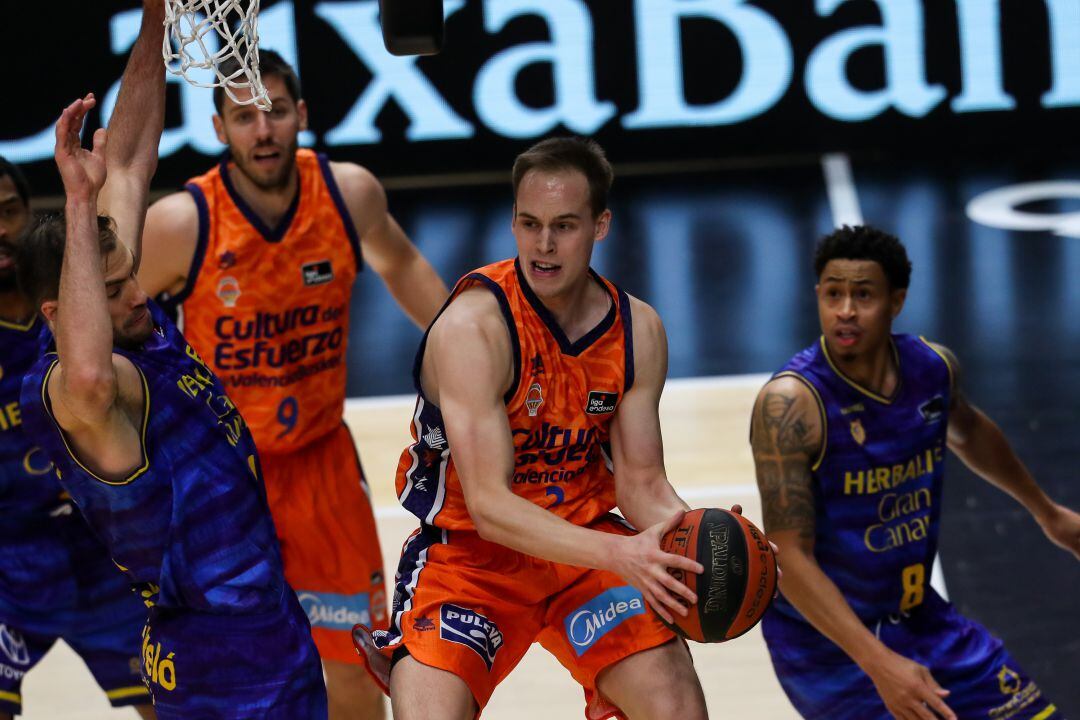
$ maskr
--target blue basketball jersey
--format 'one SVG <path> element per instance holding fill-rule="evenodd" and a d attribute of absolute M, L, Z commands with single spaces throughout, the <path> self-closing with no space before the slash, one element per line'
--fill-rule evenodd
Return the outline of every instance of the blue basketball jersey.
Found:
<path fill-rule="evenodd" d="M 894 334 L 891 342 L 900 377 L 894 395 L 888 399 L 860 386 L 842 374 L 829 357 L 824 338 L 795 356 L 776 376 L 792 376 L 807 384 L 817 398 L 823 414 L 824 443 L 812 467 L 815 520 L 814 554 L 823 571 L 833 580 L 857 615 L 866 623 L 919 606 L 925 597 L 937 544 L 951 387 L 951 369 L 943 357 L 921 338 Z M 778 612 L 801 619 L 794 607 L 781 595 L 775 605 Z"/>
<path fill-rule="evenodd" d="M 28 323 L 22 325 L 0 320 L 0 520 L 0 532 L 21 532 L 26 525 L 38 522 L 61 504 L 62 489 L 56 481 L 51 461 L 25 434 L 20 407 L 20 390 L 23 377 L 41 355 L 47 342 L 48 335 L 41 320 L 36 317 Z"/>
<path fill-rule="evenodd" d="M 142 462 L 128 477 L 116 480 L 102 478 L 80 460 L 53 418 L 46 387 L 60 359 L 53 351 L 41 357 L 26 376 L 22 390 L 22 412 L 26 431 L 56 463 L 57 475 L 95 531 L 102 537 L 114 561 L 141 590 L 148 604 L 221 613 L 247 613 L 277 608 L 285 585 L 279 548 L 266 500 L 254 443 L 244 421 L 215 376 L 159 307 L 149 304 L 156 328 L 141 350 L 113 349 L 134 363 L 143 381 L 145 400 L 142 422 Z"/>

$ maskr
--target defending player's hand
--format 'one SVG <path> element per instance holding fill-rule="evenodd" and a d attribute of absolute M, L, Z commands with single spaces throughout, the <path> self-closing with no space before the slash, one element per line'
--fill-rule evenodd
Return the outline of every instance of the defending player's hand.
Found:
<path fill-rule="evenodd" d="M 678 555 L 667 553 L 660 549 L 660 541 L 663 536 L 677 527 L 684 516 L 684 511 L 680 511 L 667 521 L 658 523 L 636 535 L 623 538 L 619 551 L 613 561 L 611 569 L 641 591 L 646 601 L 667 623 L 673 623 L 672 612 L 684 617 L 689 612 L 681 599 L 690 604 L 696 603 L 697 595 L 669 573 L 668 567 L 699 574 L 705 570 L 700 563 Z"/>
<path fill-rule="evenodd" d="M 943 700 L 951 693 L 939 685 L 926 667 L 889 650 L 887 658 L 867 671 L 889 712 L 899 720 L 936 720 L 940 717 L 946 720 L 956 720 L 956 716 Z"/>
<path fill-rule="evenodd" d="M 774 600 L 779 594 L 780 581 L 783 575 L 784 574 L 777 558 L 777 585 L 773 595 Z M 731 512 L 742 516 L 743 509 L 741 504 L 736 503 L 731 506 Z M 772 540 L 768 540 L 774 555 L 778 558 L 780 552 L 779 548 Z"/>
<path fill-rule="evenodd" d="M 1071 553 L 1080 561 L 1080 514 L 1068 508 L 1055 503 L 1052 510 L 1045 518 L 1039 518 L 1040 525 L 1047 536 L 1053 543 Z"/>
<path fill-rule="evenodd" d="M 62 178 L 66 194 L 71 198 L 86 199 L 95 197 L 106 181 L 106 165 L 105 156 L 107 137 L 105 129 L 99 129 L 94 133 L 92 150 L 83 149 L 80 134 L 86 114 L 97 104 L 92 93 L 67 105 L 56 125 L 55 132 L 56 139 L 54 156 Z"/>

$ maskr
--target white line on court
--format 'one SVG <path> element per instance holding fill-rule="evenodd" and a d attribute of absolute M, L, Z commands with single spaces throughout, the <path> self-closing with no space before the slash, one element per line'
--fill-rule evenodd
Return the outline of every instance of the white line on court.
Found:
<path fill-rule="evenodd" d="M 766 373 L 736 375 L 677 378 L 666 380 L 666 387 L 676 389 L 750 388 L 759 388 L 772 376 Z M 417 397 L 414 394 L 347 398 L 345 404 L 347 410 L 357 410 L 413 406 Z"/>
<path fill-rule="evenodd" d="M 849 157 L 844 153 L 825 154 L 821 160 L 830 205 L 835 226 L 863 224 L 863 218 L 854 181 Z"/>
<path fill-rule="evenodd" d="M 718 388 L 759 388 L 771 377 L 769 373 L 681 378 L 669 379 L 666 384 L 666 388 L 692 390 Z M 678 490 L 680 496 L 685 500 L 692 503 L 712 498 L 729 502 L 757 493 L 757 485 L 745 483 L 743 484 L 700 486 Z M 415 395 L 389 395 L 391 396 L 347 398 L 345 408 L 358 411 L 377 408 L 408 407 L 415 403 Z M 387 520 L 413 517 L 405 508 L 395 504 L 391 506 L 382 506 L 375 508 L 375 518 Z M 948 596 L 940 558 L 936 555 L 932 569 L 931 584 L 944 599 L 948 600 Z M 850 181 L 850 167 L 845 156 L 840 156 L 846 169 Z M 861 217 L 856 220 L 847 220 L 857 224 L 861 221 Z M 854 198 L 856 212 L 858 212 L 857 198 Z M 823 160 L 824 166 L 827 158 L 836 156 L 826 156 Z M 854 187 L 850 191 L 854 196 Z M 836 213 L 834 204 L 834 218 Z"/>

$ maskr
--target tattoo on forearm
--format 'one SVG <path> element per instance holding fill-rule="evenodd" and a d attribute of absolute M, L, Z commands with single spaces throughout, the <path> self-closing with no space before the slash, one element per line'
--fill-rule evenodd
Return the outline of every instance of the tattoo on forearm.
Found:
<path fill-rule="evenodd" d="M 819 432 L 807 421 L 804 410 L 796 403 L 796 399 L 787 395 L 769 392 L 765 394 L 754 420 L 755 427 L 753 449 L 763 507 L 766 532 L 794 529 L 800 531 L 800 537 L 809 538 L 813 535 L 815 514 L 810 472 L 810 460 L 817 451 L 820 443 Z"/>

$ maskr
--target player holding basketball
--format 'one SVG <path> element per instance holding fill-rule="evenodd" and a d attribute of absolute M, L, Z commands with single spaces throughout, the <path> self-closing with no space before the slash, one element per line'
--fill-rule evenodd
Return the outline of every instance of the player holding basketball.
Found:
<path fill-rule="evenodd" d="M 916 337 L 891 334 L 891 324 L 903 307 L 912 267 L 899 240 L 871 227 L 842 227 L 822 240 L 815 255 L 818 309 L 823 334 L 820 340 L 794 357 L 759 393 L 752 420 L 752 444 L 767 533 L 785 554 L 782 594 L 763 621 L 763 630 L 778 677 L 792 703 L 806 718 L 948 718 L 1058 718 L 1054 707 L 988 630 L 964 617 L 929 586 L 930 570 L 936 553 L 946 446 L 981 477 L 1013 496 L 1028 509 L 1052 541 L 1080 557 L 1080 515 L 1048 499 L 1009 446 L 999 427 L 968 402 L 961 389 L 959 364 L 949 350 Z"/>
<path fill-rule="evenodd" d="M 305 614 L 286 582 L 252 436 L 216 377 L 159 308 L 149 302 L 135 280 L 146 202 L 164 118 L 164 69 L 156 52 L 162 41 L 162 3 L 146 0 L 140 45 L 121 89 L 111 128 L 95 132 L 92 152 L 81 148 L 79 133 L 84 117 L 96 104 L 92 95 L 68 105 L 57 124 L 55 157 L 67 195 L 64 215 L 44 218 L 23 241 L 18 260 L 19 283 L 54 331 L 56 351 L 43 356 L 25 376 L 21 398 L 26 434 L 54 460 L 59 479 L 150 609 L 142 638 L 141 669 L 160 718 L 326 718 L 327 708 L 321 670 Z"/>
<path fill-rule="evenodd" d="M 383 187 L 366 169 L 351 163 L 335 163 L 298 146 L 298 133 L 307 128 L 307 110 L 295 71 L 274 51 L 261 51 L 260 70 L 274 108 L 268 113 L 237 104 L 216 89 L 214 127 L 229 153 L 219 166 L 152 206 L 147 216 L 147 257 L 139 278 L 150 294 L 166 293 L 182 308 L 184 334 L 221 377 L 249 424 L 264 462 L 266 485 L 288 577 L 309 614 L 313 635 L 325 664 L 331 719 L 382 718 L 384 701 L 353 649 L 350 632 L 356 621 L 386 627 L 386 601 L 381 552 L 366 486 L 350 433 L 343 420 L 350 299 L 354 280 L 366 261 L 383 279 L 398 302 L 415 323 L 426 328 L 448 294 L 445 285 L 388 213 Z M 220 71 L 227 75 L 237 69 L 225 62 Z"/>
<path fill-rule="evenodd" d="M 519 256 L 465 275 L 420 345 L 415 370 L 418 398 L 412 430 L 415 443 L 402 454 L 396 483 L 402 504 L 422 521 L 402 550 L 390 630 L 355 634 L 373 672 L 388 689 L 397 720 L 473 718 L 536 639 L 555 655 L 585 689 L 588 718 L 705 718 L 704 698 L 687 649 L 648 609 L 649 604 L 666 619 L 687 613 L 679 600 L 696 601 L 690 590 L 667 573 L 667 566 L 701 573 L 701 564 L 659 550 L 659 538 L 680 520 L 686 507 L 666 479 L 658 419 L 658 403 L 667 370 L 665 329 L 653 309 L 621 291 L 588 268 L 594 243 L 606 237 L 612 216 L 605 203 L 613 174 L 597 144 L 572 137 L 540 142 L 517 159 L 513 173 L 515 201 L 512 225 Z M 647 529 L 638 534 L 609 512 L 617 505 L 632 524 Z"/>
<path fill-rule="evenodd" d="M 18 398 L 23 377 L 43 351 L 42 325 L 30 301 L 16 288 L 15 263 L 22 233 L 30 219 L 29 188 L 19 169 L 0 156 L 0 720 L 7 720 L 21 712 L 22 677 L 33 668 L 60 637 L 82 657 L 114 707 L 134 705 L 143 717 L 153 717 L 149 694 L 139 675 L 140 635 L 146 616 L 145 608 L 108 557 L 108 552 L 74 508 L 55 479 L 52 463 L 24 434 Z M 136 49 L 130 69 L 136 71 L 145 48 Z M 119 107 L 119 113 L 130 112 L 130 104 Z"/>

